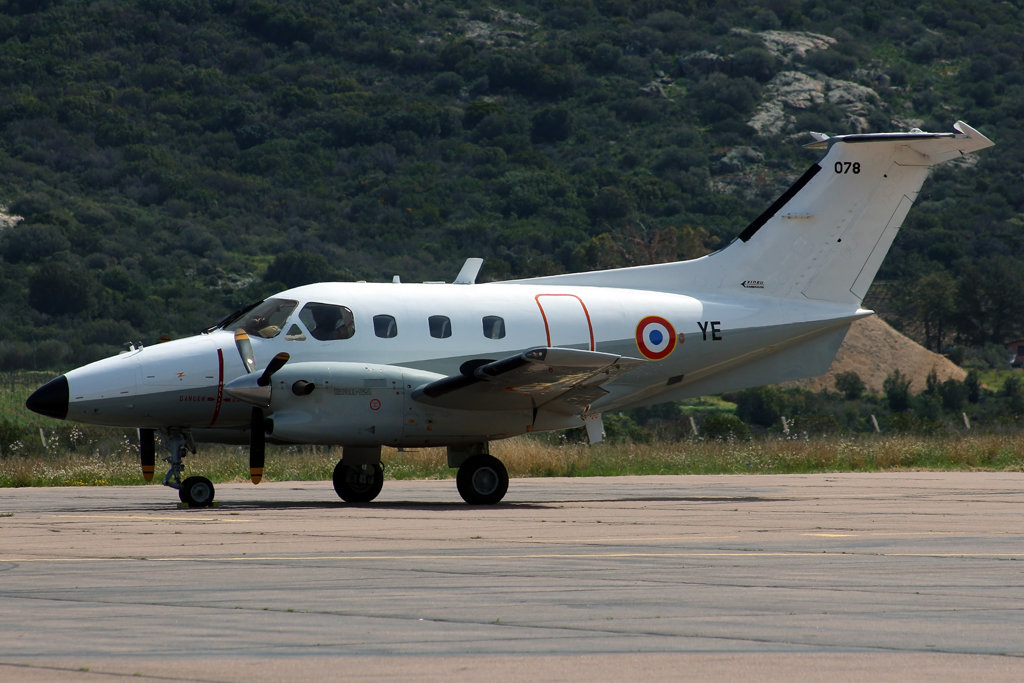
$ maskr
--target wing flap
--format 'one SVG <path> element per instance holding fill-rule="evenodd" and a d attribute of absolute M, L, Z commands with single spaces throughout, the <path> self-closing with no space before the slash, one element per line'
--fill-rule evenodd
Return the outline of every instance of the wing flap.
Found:
<path fill-rule="evenodd" d="M 589 404 L 607 393 L 601 385 L 647 361 L 599 352 L 555 347 L 537 347 L 509 357 L 466 369 L 461 373 L 426 384 L 413 392 L 412 398 L 420 402 L 444 408 L 471 410 L 506 410 L 547 408 L 570 414 L 583 412 Z"/>

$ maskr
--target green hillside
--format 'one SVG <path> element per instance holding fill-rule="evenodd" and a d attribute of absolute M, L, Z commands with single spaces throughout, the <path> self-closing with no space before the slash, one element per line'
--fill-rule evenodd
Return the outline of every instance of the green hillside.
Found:
<path fill-rule="evenodd" d="M 1020 142 L 1024 122 L 1024 19 L 1021 8 L 1006 2 L 936 0 L 910 9 L 883 2 L 540 1 L 491 4 L 468 1 L 399 3 L 238 0 L 0 0 L 0 202 L 12 218 L 0 229 L 1 369 L 63 368 L 114 352 L 125 343 L 194 333 L 244 304 L 287 286 L 320 279 L 452 279 L 466 256 L 485 257 L 484 280 L 695 257 L 730 240 L 817 157 L 802 148 L 808 129 L 833 133 L 921 128 L 946 132 L 961 117 L 997 142 L 968 166 L 947 165 L 934 173 L 880 275 L 886 281 L 868 295 L 893 322 L 936 349 L 954 343 L 978 346 L 1024 335 L 1024 223 Z"/>

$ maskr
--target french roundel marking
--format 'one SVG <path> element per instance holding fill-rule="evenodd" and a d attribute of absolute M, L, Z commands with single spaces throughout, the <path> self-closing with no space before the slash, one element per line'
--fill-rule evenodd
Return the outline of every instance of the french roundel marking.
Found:
<path fill-rule="evenodd" d="M 379 410 L 382 406 L 381 400 L 374 398 L 370 401 L 369 406 L 371 410 L 375 411 Z"/>
<path fill-rule="evenodd" d="M 651 360 L 660 360 L 665 358 L 673 352 L 677 342 L 676 333 L 671 323 L 661 316 L 647 316 L 637 324 L 635 337 L 637 346 L 642 355 Z"/>

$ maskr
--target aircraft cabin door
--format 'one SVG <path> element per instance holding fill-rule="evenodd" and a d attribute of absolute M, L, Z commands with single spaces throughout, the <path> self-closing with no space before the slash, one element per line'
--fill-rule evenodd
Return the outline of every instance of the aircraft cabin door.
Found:
<path fill-rule="evenodd" d="M 560 346 L 595 350 L 595 339 L 590 314 L 581 298 L 574 294 L 540 294 L 535 297 L 544 323 L 546 338 L 546 345 L 550 347 Z"/>

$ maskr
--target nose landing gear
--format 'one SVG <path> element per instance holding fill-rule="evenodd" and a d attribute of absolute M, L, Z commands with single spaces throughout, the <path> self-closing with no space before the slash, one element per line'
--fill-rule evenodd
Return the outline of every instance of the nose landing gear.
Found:
<path fill-rule="evenodd" d="M 212 482 L 207 478 L 200 476 L 190 476 L 183 481 L 180 485 L 181 487 L 178 491 L 179 495 L 179 499 L 190 507 L 206 507 L 212 504 L 215 492 Z"/>
<path fill-rule="evenodd" d="M 196 452 L 195 446 L 190 434 L 174 427 L 161 431 L 162 440 L 170 455 L 163 460 L 169 464 L 169 468 L 164 478 L 163 485 L 177 489 L 180 501 L 191 507 L 209 507 L 213 502 L 215 491 L 212 481 L 203 476 L 189 476 L 182 481 L 181 476 L 184 471 L 183 457 Z"/>

